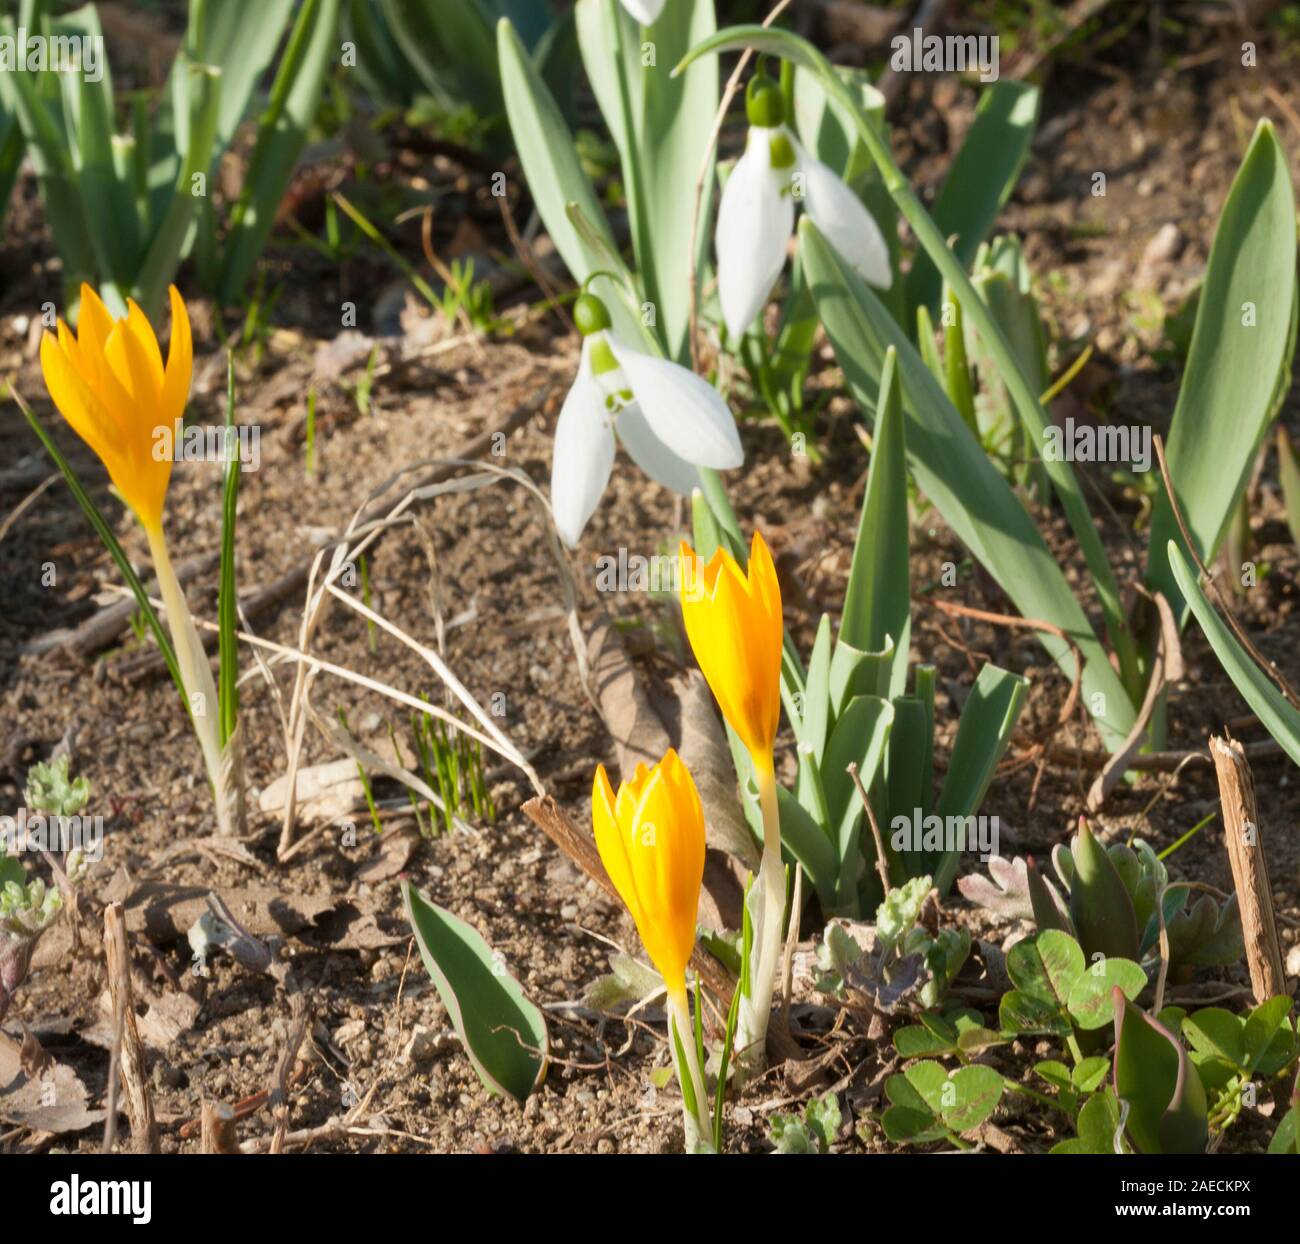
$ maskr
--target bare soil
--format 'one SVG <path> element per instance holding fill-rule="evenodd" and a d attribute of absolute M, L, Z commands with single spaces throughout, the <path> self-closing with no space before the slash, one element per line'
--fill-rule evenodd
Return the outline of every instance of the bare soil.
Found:
<path fill-rule="evenodd" d="M 681 1146 L 678 1098 L 650 1081 L 668 1053 L 653 1009 L 631 1024 L 581 1005 L 615 943 L 639 954 L 632 923 L 519 812 L 532 791 L 517 770 L 488 761 L 498 819 L 420 843 L 404 869 L 416 885 L 483 932 L 551 1021 L 554 1060 L 544 1086 L 522 1107 L 487 1096 L 404 932 L 397 875 L 356 876 L 384 847 L 361 812 L 354 846 L 336 822 L 301 827 L 310 840 L 284 867 L 275 863 L 279 816 L 258 812 L 258 796 L 286 767 L 277 699 L 255 673 L 241 695 L 250 801 L 246 863 L 212 850 L 213 815 L 196 747 L 166 673 L 124 676 L 142 645 L 133 635 L 92 661 L 23 649 L 42 634 L 83 621 L 120 580 L 66 489 L 55 483 L 2 537 L 0 809 L 17 810 L 27 769 L 62 744 L 88 779 L 108 833 L 104 858 L 87 885 L 89 911 L 148 882 L 232 891 L 271 886 L 293 907 L 324 911 L 284 937 L 289 982 L 312 1006 L 311 1065 L 290 1095 L 291 1128 L 308 1129 L 352 1113 L 354 1131 L 318 1141 L 320 1150 L 656 1152 Z M 1089 408 L 1167 427 L 1180 379 L 1177 364 L 1154 361 L 1163 313 L 1176 310 L 1203 269 L 1218 212 L 1256 116 L 1272 115 L 1289 150 L 1300 151 L 1300 66 L 1281 46 L 1260 46 L 1260 68 L 1242 69 L 1235 32 L 1196 32 L 1157 55 L 1141 33 L 1053 71 L 1033 158 L 1000 226 L 1022 235 L 1052 318 L 1058 370 L 1089 340 L 1097 351 L 1073 390 Z M 302 563 L 399 467 L 452 454 L 526 402 L 541 402 L 491 460 L 548 487 L 553 423 L 577 362 L 576 344 L 554 317 L 535 317 L 511 337 L 475 340 L 407 305 L 396 336 L 381 339 L 367 411 L 357 395 L 371 348 L 340 337 L 338 306 L 356 300 L 364 335 L 393 323 L 403 290 L 373 251 L 335 267 L 280 235 L 266 258 L 268 284 L 282 287 L 265 342 L 238 355 L 239 420 L 261 428 L 261 469 L 245 474 L 240 503 L 240 589 L 261 587 Z M 605 726 L 582 690 L 540 512 L 517 483 L 432 500 L 418 510 L 421 527 L 390 533 L 368 564 L 373 607 L 423 642 L 434 643 L 433 589 L 446 624 L 445 659 L 482 703 L 504 694 L 503 726 L 579 824 L 586 822 L 594 765 L 615 763 Z M 164 1150 L 193 1149 L 182 1129 L 205 1097 L 235 1103 L 267 1089 L 290 1022 L 286 989 L 216 953 L 206 979 L 194 975 L 183 938 L 147 948 L 136 934 L 136 988 L 143 1004 L 168 1011 L 182 992 L 194 1001 L 177 1033 L 154 1031 L 148 1055 Z M 794 457 L 774 424 L 746 424 L 747 469 L 728 481 L 741 521 L 768 534 L 784 577 L 788 624 L 805 645 L 821 611 L 841 602 L 866 464 L 851 402 L 837 396 L 821 418 L 822 464 Z M 792 1012 L 812 1061 L 775 1067 L 729 1114 L 729 1146 L 765 1150 L 767 1117 L 833 1085 L 845 1094 L 844 1151 L 888 1147 L 866 1117 L 878 1104 L 893 1047 L 847 1027 L 829 1035 L 825 999 L 806 994 Z M 572 564 L 585 625 L 605 610 L 638 631 L 644 668 L 682 659 L 671 608 L 643 593 L 598 594 L 597 558 L 674 547 L 690 515 L 623 459 Z M 142 567 L 144 541 L 106 489 L 102 469 L 50 408 L 35 360 L 31 318 L 59 286 L 33 183 L 22 179 L 0 249 L 0 365 L 50 427 Z M 4 1026 L 16 1040 L 24 1026 L 85 1084 L 89 1109 L 103 1109 L 108 1058 L 103 964 L 91 929 L 77 951 L 55 930 Z M 1047 766 L 1015 764 L 992 787 L 984 810 L 1001 818 L 1004 852 L 1044 852 L 1071 832 L 1093 771 L 1068 757 L 1099 746 L 1083 723 L 1060 729 Z M 956 621 L 918 604 L 912 654 L 939 666 L 941 695 L 960 700 L 972 660 L 986 657 L 1031 678 L 1025 739 L 1051 728 L 1069 685 L 1027 634 Z M 1252 495 L 1253 556 L 1265 573 L 1238 605 L 1253 638 L 1291 679 L 1300 678 L 1295 566 L 1271 459 Z M 1196 760 L 1176 773 L 1146 774 L 1114 794 L 1099 823 L 1109 836 L 1138 832 L 1163 849 L 1218 806 L 1212 767 Z M 973 115 L 974 91 L 955 82 L 914 82 L 894 111 L 897 150 L 928 198 Z M 1170 698 L 1169 748 L 1198 749 L 1227 723 L 1246 741 L 1264 739 L 1193 626 L 1184 637 L 1189 676 Z M 1260 810 L 1286 947 L 1295 947 L 1300 906 L 1297 782 L 1278 757 L 1256 764 Z M 435 693 L 433 673 L 414 655 L 336 605 L 312 649 L 320 657 L 413 693 Z M 220 529 L 218 467 L 196 462 L 174 471 L 167 530 L 177 561 L 216 546 Z M 373 176 L 399 200 L 418 174 L 447 202 L 481 175 L 445 155 L 411 154 L 399 132 Z M 14 407 L 0 422 L 0 514 L 8 514 L 48 474 L 48 462 Z M 405 712 L 351 684 L 323 676 L 313 699 L 326 716 L 342 707 L 359 735 L 410 734 Z M 1089 482 L 1109 503 L 1102 532 L 1126 579 L 1140 574 L 1141 502 L 1099 470 Z M 1042 1151 L 1060 1137 L 1051 1117 L 1007 1100 L 982 1139 L 999 1150 Z M 200 302 L 193 419 L 221 422 L 225 355 Z M 965 552 L 932 509 L 916 518 L 914 583 L 927 583 Z M 1175 872 L 1225 890 L 1231 883 L 1217 821 L 1172 857 Z M 487 205 L 439 218 L 440 243 L 507 248 Z M 69 1133 L 0 1131 L 0 1151 L 97 1148 L 99 1125 Z M 951 599 L 983 610 L 1012 611 L 986 573 L 968 567 Z M 253 624 L 268 640 L 296 645 L 302 589 Z M 1081 559 L 1060 514 L 1042 513 L 1042 525 L 1073 581 L 1087 581 Z M 1198 979 L 1195 996 L 1246 999 L 1245 967 Z M 303 185 L 304 221 L 323 187 L 347 177 L 346 157 Z M 1231 1132 L 1227 1148 L 1262 1150 L 1269 1131 L 1249 1118 Z M 996 943 L 1010 934 L 954 898 L 956 916 Z M 316 392 L 316 472 L 305 469 L 307 391 Z M 196 614 L 215 617 L 215 575 L 189 589 Z M 270 1134 L 266 1110 L 240 1123 L 245 1142 Z M 304 764 L 336 758 L 311 730 Z M 823 350 L 816 384 L 836 384 L 833 358 Z M 1002 1053 L 1003 1069 L 1027 1066 L 1029 1049 Z M 1105 196 L 1090 193 L 1096 171 L 1106 172 Z M 1294 395 L 1284 417 L 1300 433 Z M 404 249 L 418 258 L 418 226 Z"/>

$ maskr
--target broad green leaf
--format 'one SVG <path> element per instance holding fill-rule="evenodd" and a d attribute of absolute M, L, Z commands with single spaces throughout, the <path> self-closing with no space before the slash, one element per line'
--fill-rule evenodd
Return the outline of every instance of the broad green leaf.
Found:
<path fill-rule="evenodd" d="M 707 250 L 710 198 L 714 182 L 709 140 L 719 100 L 717 60 L 700 61 L 680 76 L 672 76 L 671 67 L 692 46 L 716 30 L 712 0 L 679 0 L 666 6 L 653 27 L 641 30 L 617 0 L 579 0 L 575 11 L 583 58 L 603 113 L 620 148 L 624 181 L 628 191 L 635 252 L 646 299 L 654 305 L 657 331 L 669 357 L 687 363 L 688 289 L 693 266 L 698 273 Z M 695 185 L 704 174 L 698 238 L 691 237 L 695 218 Z M 624 114 L 630 109 L 630 127 Z"/>
<path fill-rule="evenodd" d="M 1182 596 L 1195 616 L 1225 673 L 1274 739 L 1296 764 L 1300 766 L 1300 712 L 1291 706 L 1275 685 L 1260 669 L 1219 616 L 1201 589 L 1194 571 L 1180 548 L 1171 539 L 1167 546 L 1168 559 Z"/>
<path fill-rule="evenodd" d="M 522 1102 L 537 1088 L 547 1071 L 548 1037 L 545 1019 L 479 933 L 462 920 L 427 899 L 407 881 L 402 881 L 402 891 L 407 916 L 426 968 L 473 1065 L 485 1086 L 491 1091 L 507 1094 Z"/>
<path fill-rule="evenodd" d="M 895 816 L 924 818 L 931 813 L 933 802 L 933 721 L 929 707 L 920 698 L 899 696 L 892 701 L 894 715 L 885 760 L 885 806 L 876 809 L 883 830 L 892 827 Z M 893 850 L 890 834 L 886 833 L 885 838 L 891 864 L 897 863 L 907 876 L 918 876 L 930 870 L 927 852 L 910 849 L 900 853 Z"/>
<path fill-rule="evenodd" d="M 1243 1035 L 1244 1020 L 1221 1007 L 1200 1008 L 1182 1020 L 1182 1031 L 1192 1048 L 1200 1053 L 1219 1057 L 1237 1068 L 1244 1068 L 1247 1056 Z"/>
<path fill-rule="evenodd" d="M 1273 414 L 1273 399 L 1289 339 L 1296 278 L 1296 206 L 1287 158 L 1269 121 L 1261 120 L 1224 203 L 1212 247 L 1187 363 L 1168 438 L 1167 457 L 1175 492 L 1199 553 L 1207 563 L 1213 559 L 1233 509 L 1245 485 L 1257 447 Z M 1178 576 L 1171 571 L 1167 543 L 1182 540 L 1164 491 L 1158 495 L 1152 520 L 1147 584 L 1165 594 L 1181 623 L 1187 614 Z"/>
<path fill-rule="evenodd" d="M 909 466 L 919 486 L 962 541 L 997 580 L 1024 616 L 1052 622 L 1073 638 L 1084 657 L 1083 685 L 1086 703 L 1101 706 L 1095 719 L 1104 743 L 1112 749 L 1120 745 L 1134 722 L 1134 708 L 1056 561 L 1021 503 L 1001 476 L 930 371 L 872 291 L 847 268 L 806 217 L 799 226 L 801 256 L 823 322 L 856 401 L 864 411 L 874 414 L 885 350 L 892 344 L 897 352 L 905 418 L 905 438 Z M 1068 645 L 1049 634 L 1040 634 L 1040 641 L 1069 678 L 1074 674 L 1074 659 Z"/>
<path fill-rule="evenodd" d="M 381 0 L 381 10 L 404 56 L 415 69 L 430 96 L 466 100 L 480 117 L 487 119 L 501 112 L 502 102 L 491 14 L 479 0 L 463 0 L 449 5 L 442 0 Z"/>
<path fill-rule="evenodd" d="M 879 697 L 859 696 L 851 701 L 837 722 L 826 749 L 822 778 L 840 870 L 837 891 L 839 905 L 854 904 L 857 882 L 856 869 L 861 853 L 874 860 L 874 846 L 861 843 L 861 829 L 866 817 L 856 787 L 846 768 L 851 762 L 857 765 L 864 788 L 870 790 L 882 758 L 893 716 L 892 705 Z"/>
<path fill-rule="evenodd" d="M 837 905 L 835 897 L 840 870 L 840 865 L 836 849 L 825 828 L 817 823 L 791 792 L 778 785 L 778 803 L 782 844 L 801 866 L 816 891 L 823 909 L 829 911 Z"/>
<path fill-rule="evenodd" d="M 645 339 L 640 320 L 632 311 L 627 300 L 637 297 L 631 277 L 621 261 L 595 191 L 580 162 L 571 134 L 554 99 L 510 22 L 504 18 L 497 27 L 498 56 L 505 106 L 523 170 L 538 213 L 574 281 L 580 285 L 597 268 L 614 271 L 619 296 L 605 297 L 607 289 L 596 285 L 593 290 L 605 298 L 616 334 L 634 345 Z M 572 204 L 599 241 L 597 246 L 579 231 L 568 208 Z"/>
<path fill-rule="evenodd" d="M 1065 1092 L 1071 1091 L 1074 1087 L 1070 1068 L 1065 1064 L 1057 1060 L 1043 1060 L 1035 1064 L 1034 1071 L 1049 1084 L 1058 1089 Z"/>
<path fill-rule="evenodd" d="M 999 1004 L 999 1026 L 1006 1033 L 1013 1035 L 1024 1033 L 1049 1033 L 1066 1037 L 1071 1030 L 1069 1021 L 1062 1006 L 1054 1001 L 1047 1001 L 1017 989 L 1004 993 Z"/>
<path fill-rule="evenodd" d="M 949 1079 L 946 1068 L 937 1061 L 927 1060 L 911 1064 L 905 1069 L 904 1076 L 907 1083 L 919 1096 L 925 1107 L 936 1115 L 942 1114 L 943 1106 L 943 1090 Z M 898 1104 L 911 1104 L 906 1101 Z"/>
<path fill-rule="evenodd" d="M 1120 1115 L 1119 1105 L 1112 1091 L 1108 1088 L 1091 1097 L 1080 1110 L 1077 1122 L 1078 1137 L 1057 1144 L 1051 1149 L 1051 1153 L 1076 1153 L 1111 1154 L 1115 1152 L 1115 1137 L 1119 1129 Z"/>
<path fill-rule="evenodd" d="M 823 760 L 830 717 L 830 669 L 832 648 L 830 616 L 824 614 L 819 625 L 808 664 L 802 717 L 797 721 L 796 730 L 800 746 L 809 748 L 819 767 Z"/>
<path fill-rule="evenodd" d="M 952 1073 L 940 1097 L 944 1103 L 941 1113 L 942 1120 L 956 1132 L 966 1132 L 978 1127 L 992 1115 L 1000 1101 L 1004 1086 L 1003 1077 L 991 1067 L 981 1064 L 972 1064 L 960 1068 Z"/>
<path fill-rule="evenodd" d="M 1147 984 L 1147 979 L 1142 967 L 1133 961 L 1120 958 L 1107 958 L 1094 961 L 1071 987 L 1067 1000 L 1067 1009 L 1078 1027 L 1086 1032 L 1103 1028 L 1114 1020 L 1113 992 L 1115 988 L 1120 988 L 1126 998 L 1134 1001 Z"/>
<path fill-rule="evenodd" d="M 1279 422 L 1276 431 L 1279 481 L 1281 485 L 1288 526 L 1294 543 L 1300 547 L 1300 466 L 1286 426 Z"/>
<path fill-rule="evenodd" d="M 909 515 L 903 417 L 895 349 L 888 348 L 882 362 L 870 466 L 842 613 L 839 640 L 863 652 L 882 651 L 891 638 L 894 644 L 894 659 L 890 682 L 890 695 L 898 695 L 905 685 L 910 643 Z"/>
<path fill-rule="evenodd" d="M 944 1035 L 932 1031 L 924 1025 L 911 1025 L 895 1030 L 893 1041 L 896 1049 L 902 1058 L 918 1058 L 939 1054 L 950 1053 L 956 1049 L 956 1036 L 955 1029 L 951 1039 Z"/>
<path fill-rule="evenodd" d="M 910 1106 L 892 1105 L 884 1113 L 880 1121 L 886 1137 L 896 1143 L 926 1143 L 946 1137 L 946 1129 L 939 1125 L 934 1113 L 924 1108 L 920 1109 Z"/>
<path fill-rule="evenodd" d="M 1255 1007 L 1246 1019 L 1242 1031 L 1242 1046 L 1247 1062 L 1241 1064 L 1250 1070 L 1283 1030 L 1293 1005 L 1292 999 L 1286 996 L 1276 996 Z"/>
<path fill-rule="evenodd" d="M 1110 1070 L 1110 1060 L 1103 1056 L 1094 1056 L 1083 1059 L 1073 1070 L 1070 1076 L 1073 1087 L 1079 1091 L 1089 1093 L 1098 1088 Z"/>
<path fill-rule="evenodd" d="M 1270 1141 L 1267 1151 L 1270 1155 L 1277 1154 L 1293 1154 L 1300 1153 L 1300 1105 L 1293 1105 L 1282 1118 L 1274 1135 Z"/>
<path fill-rule="evenodd" d="M 1014 188 L 1031 148 L 1039 107 L 1039 90 L 1034 86 L 1011 81 L 999 81 L 984 89 L 977 107 L 975 119 L 951 165 L 931 214 L 946 238 L 954 238 L 953 252 L 964 267 L 970 267 L 980 243 L 985 239 Z M 943 282 L 931 258 L 923 251 L 919 253 L 908 276 L 909 305 L 935 310 Z"/>
<path fill-rule="evenodd" d="M 1136 1148 L 1143 1153 L 1203 1153 L 1208 1139 L 1207 1104 L 1203 1083 L 1178 1039 L 1166 1028 L 1150 1018 L 1116 989 L 1113 995 L 1115 1033 L 1114 1080 L 1116 1095 L 1130 1107 L 1125 1127 Z"/>
<path fill-rule="evenodd" d="M 1064 1006 L 1073 988 L 1086 969 L 1083 953 L 1074 939 L 1067 934 L 1049 929 L 1015 944 L 1007 955 L 1007 970 L 1012 981 L 1018 988 L 1045 1003 Z"/>

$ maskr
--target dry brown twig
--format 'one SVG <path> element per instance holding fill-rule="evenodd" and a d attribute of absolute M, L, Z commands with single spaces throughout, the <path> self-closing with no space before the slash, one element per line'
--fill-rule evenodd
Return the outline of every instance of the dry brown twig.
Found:
<path fill-rule="evenodd" d="M 1288 992 L 1273 904 L 1265 851 L 1258 819 L 1253 779 L 1243 748 L 1234 740 L 1212 736 L 1209 743 L 1219 783 L 1224 823 L 1224 837 L 1236 891 L 1247 960 L 1256 1005 Z"/>
<path fill-rule="evenodd" d="M 111 902 L 104 910 L 104 939 L 109 993 L 113 1006 L 115 1033 L 110 1063 L 108 1105 L 104 1151 L 111 1152 L 115 1138 L 118 1072 L 125 1092 L 125 1106 L 130 1123 L 132 1149 L 138 1153 L 159 1153 L 158 1134 L 146 1072 L 143 1046 L 138 1031 L 132 994 L 130 954 L 123 905 Z"/>

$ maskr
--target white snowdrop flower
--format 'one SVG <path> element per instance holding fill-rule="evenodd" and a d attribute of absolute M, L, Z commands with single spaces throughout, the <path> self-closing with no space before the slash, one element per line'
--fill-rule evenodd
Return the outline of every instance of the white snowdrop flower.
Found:
<path fill-rule="evenodd" d="M 686 495 L 699 484 L 698 468 L 731 469 L 742 465 L 743 454 L 734 419 L 718 391 L 689 369 L 631 348 L 610 331 L 611 319 L 602 300 L 585 292 L 574 303 L 574 321 L 584 339 L 578 373 L 562 407 L 556 427 L 551 486 L 552 506 L 558 531 L 568 547 L 575 547 L 607 484 L 615 455 L 615 433 L 639 467 L 658 483 Z"/>
<path fill-rule="evenodd" d="M 623 6 L 632 17 L 644 26 L 651 26 L 657 21 L 663 10 L 666 0 L 622 0 Z"/>
<path fill-rule="evenodd" d="M 718 287 L 724 321 L 730 338 L 738 340 L 764 307 L 783 266 L 793 228 L 796 197 L 840 256 L 864 279 L 877 287 L 888 288 L 892 281 L 889 252 L 883 233 L 855 193 L 826 165 L 807 153 L 786 123 L 785 99 L 777 83 L 761 71 L 750 80 L 746 93 L 746 109 L 750 127 L 745 151 L 728 177 L 720 202 L 715 240 L 718 262 Z"/>

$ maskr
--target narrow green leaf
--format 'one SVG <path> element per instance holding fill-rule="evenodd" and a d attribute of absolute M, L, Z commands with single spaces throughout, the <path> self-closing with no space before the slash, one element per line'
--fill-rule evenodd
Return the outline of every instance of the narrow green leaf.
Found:
<path fill-rule="evenodd" d="M 1295 709 L 1243 648 L 1212 606 L 1197 581 L 1196 574 L 1176 543 L 1170 539 L 1167 546 L 1168 559 L 1180 592 L 1198 621 L 1211 647 L 1228 677 L 1274 739 L 1294 762 L 1300 766 L 1300 712 Z"/>
<path fill-rule="evenodd" d="M 237 593 L 235 557 L 238 495 L 242 464 L 235 438 L 236 428 L 234 416 L 235 397 L 233 355 L 228 353 L 227 370 L 226 448 L 229 455 L 225 467 L 223 490 L 222 525 L 218 602 L 219 703 L 220 725 L 219 740 L 223 750 L 237 729 L 239 709 L 238 686 Z"/>
<path fill-rule="evenodd" d="M 1273 400 L 1290 335 L 1296 276 L 1296 205 L 1287 158 L 1269 121 L 1260 122 L 1223 206 L 1209 258 L 1186 367 L 1168 438 L 1167 459 L 1178 501 L 1202 560 L 1211 561 L 1247 479 L 1258 446 L 1273 415 Z M 1181 540 L 1168 498 L 1161 490 L 1152 519 L 1147 583 L 1167 597 L 1181 622 L 1187 615 L 1178 577 L 1171 569 L 1167 545 Z"/>
<path fill-rule="evenodd" d="M 888 346 L 882 361 L 870 468 L 849 575 L 839 633 L 840 640 L 864 652 L 882 651 L 891 638 L 895 646 L 890 685 L 891 694 L 899 694 L 905 684 L 910 645 L 909 521 L 903 415 L 895 349 Z"/>
<path fill-rule="evenodd" d="M 986 238 L 1011 193 L 1030 152 L 1038 116 L 1040 93 L 1035 86 L 1007 80 L 991 84 L 981 95 L 974 120 L 949 169 L 931 215 L 944 238 L 954 238 L 953 251 L 958 261 L 968 269 L 981 242 Z M 943 281 L 930 256 L 922 250 L 908 275 L 907 290 L 911 307 L 936 309 Z"/>
<path fill-rule="evenodd" d="M 232 214 L 218 294 L 225 305 L 234 304 L 243 289 L 274 225 L 276 210 L 298 162 L 318 110 L 325 77 L 337 53 L 337 31 L 341 0 L 304 0 L 277 71 L 268 105 L 260 118 L 256 142 L 246 170 L 240 198 Z"/>
<path fill-rule="evenodd" d="M 977 811 L 1007 747 L 1027 693 L 1028 680 L 995 666 L 984 665 L 965 703 L 937 808 L 941 817 L 972 818 Z M 941 894 L 946 894 L 954 878 L 961 853 L 954 849 L 933 860 L 933 876 Z"/>
<path fill-rule="evenodd" d="M 510 22 L 503 19 L 497 27 L 497 44 L 505 106 L 523 170 L 538 213 L 574 281 L 580 284 L 596 269 L 611 268 L 627 290 L 635 287 L 624 264 L 610 262 L 618 253 L 596 193 L 580 163 L 571 134 L 558 107 Z M 640 321 L 620 297 L 607 302 L 616 333 L 633 344 L 645 337 Z M 600 239 L 601 247 L 593 247 L 572 223 L 568 207 L 572 202 Z"/>

